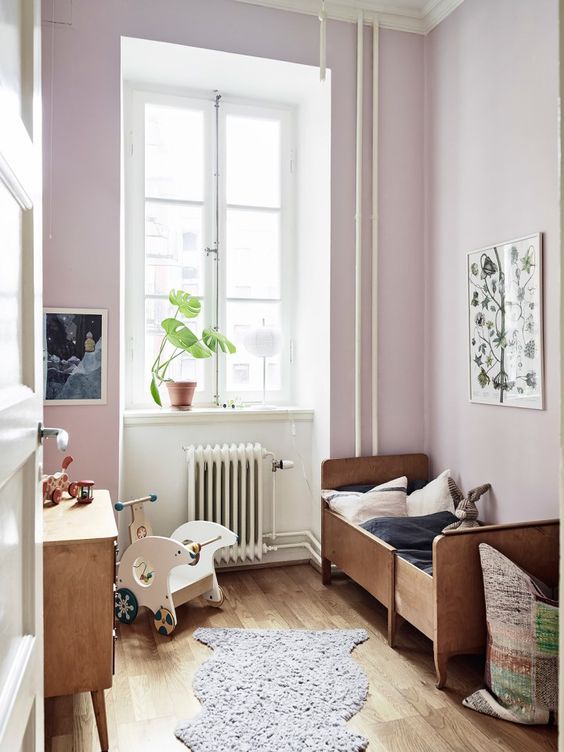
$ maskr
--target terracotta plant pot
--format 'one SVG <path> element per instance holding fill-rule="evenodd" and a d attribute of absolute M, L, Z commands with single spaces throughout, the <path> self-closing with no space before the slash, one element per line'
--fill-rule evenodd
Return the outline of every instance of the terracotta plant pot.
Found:
<path fill-rule="evenodd" d="M 167 381 L 166 384 L 169 394 L 170 404 L 172 408 L 179 409 L 188 409 L 191 407 L 194 393 L 198 382 L 192 381 Z"/>

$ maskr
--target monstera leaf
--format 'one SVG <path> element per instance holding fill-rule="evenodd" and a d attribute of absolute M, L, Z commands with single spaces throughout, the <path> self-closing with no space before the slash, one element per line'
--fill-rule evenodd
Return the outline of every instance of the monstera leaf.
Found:
<path fill-rule="evenodd" d="M 190 347 L 198 342 L 198 337 L 182 322 L 177 319 L 171 318 L 162 320 L 161 325 L 165 332 L 166 337 L 173 346 L 188 351 Z"/>
<path fill-rule="evenodd" d="M 211 357 L 213 353 L 205 336 L 205 329 L 201 342 L 198 338 L 186 325 L 176 319 L 167 318 L 160 323 L 166 333 L 166 337 L 171 344 L 175 347 L 184 350 L 194 357 L 199 359 Z M 219 338 L 223 338 L 223 335 L 214 332 Z M 234 346 L 229 343 L 233 349 L 228 352 L 235 352 Z"/>
<path fill-rule="evenodd" d="M 156 378 L 153 372 L 150 387 L 150 392 L 153 399 L 158 406 L 162 407 L 162 403 L 156 382 Z"/>
<path fill-rule="evenodd" d="M 202 334 L 203 343 L 212 351 L 217 352 L 220 348 L 222 352 L 231 354 L 236 352 L 236 347 L 227 337 L 214 329 L 210 328 L 205 328 Z"/>
<path fill-rule="evenodd" d="M 195 358 L 201 359 L 206 358 L 212 357 L 213 354 L 211 350 L 206 347 L 205 345 L 198 341 L 193 345 L 189 348 L 188 352 Z"/>
<path fill-rule="evenodd" d="M 187 318 L 194 318 L 198 316 L 201 310 L 201 302 L 189 293 L 181 290 L 171 290 L 169 297 L 169 302 L 174 306 L 178 307 L 179 311 Z"/>

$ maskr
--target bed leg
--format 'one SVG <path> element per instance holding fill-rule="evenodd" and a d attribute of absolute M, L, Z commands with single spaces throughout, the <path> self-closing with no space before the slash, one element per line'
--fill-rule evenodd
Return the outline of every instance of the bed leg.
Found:
<path fill-rule="evenodd" d="M 436 684 L 437 689 L 442 689 L 446 686 L 447 674 L 448 654 L 438 651 L 436 644 L 434 646 L 434 657 L 437 681 Z"/>
<path fill-rule="evenodd" d="M 388 643 L 391 648 L 395 648 L 397 631 L 403 620 L 403 617 L 399 616 L 395 610 L 396 609 L 392 606 L 388 607 L 387 630 Z"/>
<path fill-rule="evenodd" d="M 387 627 L 387 631 L 388 645 L 394 649 L 396 624 L 395 623 L 395 613 L 390 605 L 388 608 Z"/>
<path fill-rule="evenodd" d="M 387 594 L 388 600 L 387 627 L 387 631 L 388 643 L 391 648 L 394 648 L 397 628 L 398 624 L 398 619 L 402 619 L 398 615 L 396 609 L 395 592 L 396 557 L 394 552 L 388 558 L 388 590 Z"/>
<path fill-rule="evenodd" d="M 329 559 L 322 557 L 321 563 L 322 573 L 322 583 L 327 586 L 331 584 L 331 562 Z"/>

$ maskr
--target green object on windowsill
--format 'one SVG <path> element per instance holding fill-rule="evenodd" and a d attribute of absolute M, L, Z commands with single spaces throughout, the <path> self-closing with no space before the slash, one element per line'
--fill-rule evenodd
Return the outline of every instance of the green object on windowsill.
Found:
<path fill-rule="evenodd" d="M 201 312 L 201 301 L 187 292 L 172 289 L 169 295 L 169 301 L 175 309 L 174 316 L 163 320 L 161 324 L 164 333 L 157 356 L 151 368 L 151 375 L 150 392 L 153 399 L 158 406 L 163 407 L 158 389 L 163 383 L 173 381 L 166 376 L 170 365 L 175 359 L 185 352 L 197 359 L 209 358 L 219 351 L 229 354 L 236 352 L 235 345 L 223 334 L 210 327 L 205 328 L 199 338 L 180 318 L 190 319 L 196 318 Z M 165 348 L 168 342 L 172 346 L 173 350 L 165 355 Z"/>

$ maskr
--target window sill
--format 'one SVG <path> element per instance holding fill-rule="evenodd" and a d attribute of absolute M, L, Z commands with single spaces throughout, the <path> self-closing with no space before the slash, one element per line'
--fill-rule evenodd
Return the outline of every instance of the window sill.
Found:
<path fill-rule="evenodd" d="M 157 409 L 126 409 L 123 414 L 123 422 L 124 426 L 169 424 L 176 425 L 182 424 L 252 422 L 312 422 L 314 418 L 314 409 L 289 406 L 277 406 L 264 409 L 252 407 L 230 409 L 218 407 L 195 407 L 189 410 L 174 410 L 169 408 Z"/>

